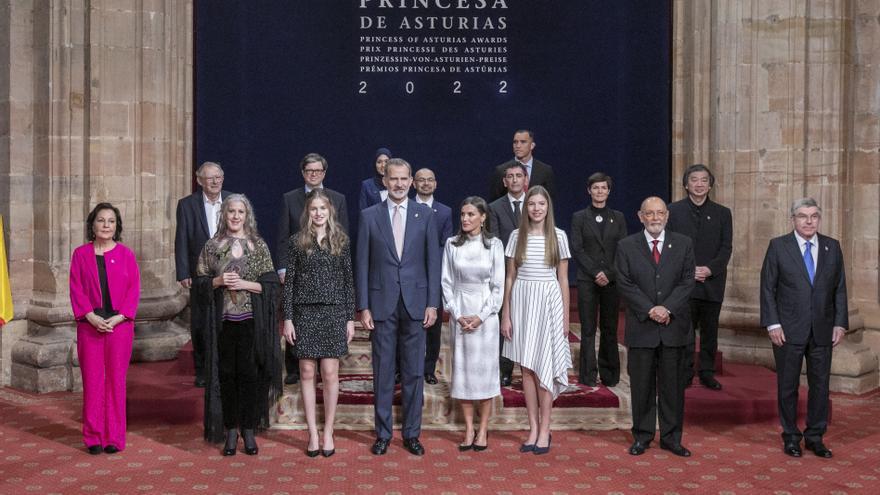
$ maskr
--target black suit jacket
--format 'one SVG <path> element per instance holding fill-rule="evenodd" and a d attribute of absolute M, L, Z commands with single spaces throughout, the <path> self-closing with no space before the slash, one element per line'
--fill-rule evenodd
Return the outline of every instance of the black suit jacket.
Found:
<path fill-rule="evenodd" d="M 572 253 L 577 263 L 577 277 L 578 281 L 594 282 L 596 275 L 600 272 L 604 272 L 609 281 L 616 281 L 615 257 L 618 243 L 627 235 L 627 228 L 625 218 L 621 212 L 611 209 L 607 210 L 609 215 L 603 232 L 595 219 L 596 214 L 592 206 L 588 207 L 575 213 L 572 218 L 570 244 Z"/>
<path fill-rule="evenodd" d="M 286 192 L 283 197 L 283 206 L 279 221 L 278 237 L 276 251 L 276 260 L 275 267 L 286 268 L 287 264 L 288 243 L 290 236 L 298 232 L 304 207 L 306 194 L 303 187 Z M 324 191 L 329 197 L 331 202 L 336 210 L 337 220 L 347 235 L 349 226 L 346 200 L 345 196 L 331 189 L 325 187 Z"/>
<path fill-rule="evenodd" d="M 175 253 L 176 277 L 178 281 L 195 277 L 196 273 L 198 258 L 209 237 L 208 221 L 204 210 L 203 191 L 200 189 L 194 193 L 179 200 L 177 205 L 176 214 Z M 227 191 L 221 191 L 221 200 L 233 193 Z"/>
<path fill-rule="evenodd" d="M 490 231 L 501 240 L 506 249 L 510 235 L 512 231 L 518 228 L 518 224 L 515 222 L 512 208 L 506 193 L 502 196 L 489 204 L 490 224 Z M 521 214 L 526 215 L 525 204 L 521 204 Z M 523 200 L 525 199 L 525 195 L 523 195 Z"/>
<path fill-rule="evenodd" d="M 726 283 L 727 267 L 732 251 L 732 212 L 726 207 L 707 199 L 699 210 L 700 214 L 696 217 L 692 202 L 688 197 L 668 205 L 669 217 L 666 229 L 681 233 L 691 238 L 694 244 L 695 262 L 697 266 L 707 266 L 713 274 L 703 282 L 696 282 L 692 298 L 717 302 L 723 302 Z"/>
<path fill-rule="evenodd" d="M 804 344 L 811 338 L 818 345 L 831 345 L 834 325 L 848 329 L 848 306 L 844 264 L 839 242 L 832 238 L 818 234 L 818 258 L 815 262 L 814 284 L 810 284 L 802 253 L 793 232 L 770 240 L 762 267 L 760 289 L 761 297 L 760 324 L 764 327 L 781 323 L 787 343 Z"/>
<path fill-rule="evenodd" d="M 528 184 L 530 187 L 538 185 L 542 186 L 546 189 L 552 198 L 554 194 L 554 173 L 551 166 L 533 158 L 532 169 Z M 503 179 L 506 171 L 509 166 L 517 162 L 512 159 L 500 165 L 496 166 L 491 180 L 490 187 L 489 201 L 492 202 L 505 195 L 507 191 L 503 183 Z"/>
<path fill-rule="evenodd" d="M 655 264 L 643 230 L 625 238 L 618 244 L 616 261 L 618 292 L 626 303 L 625 340 L 627 346 L 654 348 L 661 344 L 672 347 L 687 345 L 691 327 L 689 301 L 695 282 L 694 277 L 695 267 L 692 242 L 688 237 L 667 230 L 659 264 Z M 668 325 L 660 325 L 649 318 L 648 313 L 651 308 L 658 305 L 666 307 L 673 315 Z"/>

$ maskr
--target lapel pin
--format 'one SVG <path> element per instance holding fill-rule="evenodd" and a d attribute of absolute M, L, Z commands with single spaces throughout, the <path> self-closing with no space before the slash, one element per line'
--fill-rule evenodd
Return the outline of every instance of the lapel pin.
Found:
<path fill-rule="evenodd" d="M 825 246 L 824 248 L 827 252 L 829 250 L 828 246 Z"/>
<path fill-rule="evenodd" d="M 671 243 L 667 245 L 668 246 L 666 247 L 671 249 L 672 247 Z"/>
<path fill-rule="evenodd" d="M 110 261 L 111 263 L 115 263 L 115 259 L 111 259 Z"/>
<path fill-rule="evenodd" d="M 707 216 L 707 218 L 706 216 L 707 220 L 711 220 L 711 216 Z"/>
<path fill-rule="evenodd" d="M 595 218 L 595 221 L 598 223 L 602 223 L 603 221 L 603 217 L 601 215 L 597 215 Z"/>
<path fill-rule="evenodd" d="M 419 214 L 417 213 L 415 213 L 414 217 L 417 218 L 419 217 Z"/>
<path fill-rule="evenodd" d="M 613 223 L 613 218 L 609 219 L 609 222 L 612 223 Z"/>

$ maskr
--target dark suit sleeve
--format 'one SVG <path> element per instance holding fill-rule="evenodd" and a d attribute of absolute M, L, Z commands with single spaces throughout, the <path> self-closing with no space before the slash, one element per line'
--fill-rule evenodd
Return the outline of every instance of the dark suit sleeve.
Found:
<path fill-rule="evenodd" d="M 547 172 L 547 177 L 544 186 L 551 198 L 555 198 L 555 175 L 552 168 L 548 165 L 546 170 Z"/>
<path fill-rule="evenodd" d="M 367 187 L 367 183 L 362 183 L 361 186 L 358 205 L 359 207 L 359 211 L 363 210 L 369 206 L 369 200 Z"/>
<path fill-rule="evenodd" d="M 442 227 L 440 231 L 439 246 L 440 244 L 441 248 L 445 246 L 446 240 L 453 235 L 452 213 L 451 209 L 445 216 Z"/>
<path fill-rule="evenodd" d="M 441 291 L 442 253 L 439 242 L 439 235 L 433 218 L 429 218 L 427 224 L 427 230 L 426 234 L 428 293 L 427 305 L 438 309 L 438 317 L 441 309 L 442 311 Z M 425 209 L 430 211 L 430 207 Z"/>
<path fill-rule="evenodd" d="M 276 253 L 276 266 L 280 268 L 286 268 L 287 264 L 288 241 L 290 234 L 290 228 L 289 224 L 290 220 L 289 215 L 289 206 L 287 200 L 287 196 L 283 200 L 283 207 L 279 219 L 278 235 Z"/>
<path fill-rule="evenodd" d="M 341 194 L 338 194 L 338 201 L 339 203 L 336 209 L 337 211 L 337 219 L 340 224 L 347 235 L 349 234 L 349 220 L 347 208 L 347 201 L 345 195 Z"/>
<path fill-rule="evenodd" d="M 188 234 L 190 230 L 184 208 L 185 198 L 178 201 L 176 212 L 176 220 L 177 222 L 175 236 L 175 258 L 176 276 L 177 282 L 191 277 L 191 268 L 189 265 L 189 238 Z"/>
<path fill-rule="evenodd" d="M 721 208 L 721 238 L 718 250 L 713 258 L 707 264 L 713 275 L 724 273 L 728 264 L 732 251 L 732 218 L 730 210 L 726 208 Z"/>
<path fill-rule="evenodd" d="M 495 207 L 489 206 L 490 226 L 490 232 L 496 237 L 500 237 L 500 219 L 497 211 Z M 504 244 L 506 245 L 507 240 L 501 239 Z"/>
<path fill-rule="evenodd" d="M 369 305 L 369 282 L 368 278 L 370 255 L 370 231 L 371 227 L 368 223 L 368 217 L 362 209 L 359 215 L 359 223 L 356 252 L 356 273 L 355 277 L 356 291 L 356 304 L 358 310 L 368 309 Z"/>
<path fill-rule="evenodd" d="M 849 328 L 848 315 L 848 303 L 845 272 L 845 267 L 839 243 L 835 242 L 837 257 L 837 261 L 839 264 L 839 273 L 835 290 L 834 326 L 838 326 L 847 329 Z"/>
<path fill-rule="evenodd" d="M 583 232 L 585 215 L 580 212 L 576 212 L 572 219 L 572 233 L 570 241 L 571 250 L 578 264 L 580 270 L 587 274 L 591 280 L 595 279 L 598 272 L 596 268 L 596 264 L 587 253 L 584 244 Z"/>
<path fill-rule="evenodd" d="M 761 271 L 760 284 L 760 325 L 765 328 L 775 324 L 781 323 L 778 313 L 777 300 L 776 294 L 777 290 L 779 273 L 778 258 L 778 245 L 772 239 L 765 255 Z"/>
<path fill-rule="evenodd" d="M 633 272 L 633 257 L 638 256 L 634 249 L 635 245 L 628 246 L 625 241 L 621 241 L 618 245 L 616 263 L 618 276 L 617 283 L 618 290 L 620 294 L 626 302 L 628 309 L 636 315 L 639 321 L 647 321 L 649 317 L 648 314 L 650 310 L 654 305 L 652 301 L 640 288 L 636 283 L 635 275 Z"/>
<path fill-rule="evenodd" d="M 671 293 L 665 299 L 661 304 L 669 310 L 674 315 L 682 315 L 689 311 L 689 302 L 695 283 L 694 275 L 695 273 L 695 261 L 693 245 L 689 238 L 684 238 L 687 239 L 685 252 L 682 260 L 682 264 L 679 279 Z"/>

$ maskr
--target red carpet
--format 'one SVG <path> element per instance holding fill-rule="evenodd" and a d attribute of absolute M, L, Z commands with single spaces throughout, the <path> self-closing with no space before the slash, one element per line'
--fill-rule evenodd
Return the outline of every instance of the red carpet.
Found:
<path fill-rule="evenodd" d="M 569 383 L 574 386 L 576 390 L 567 391 L 560 395 L 554 402 L 554 407 L 562 408 L 583 407 L 608 408 L 616 408 L 620 406 L 619 398 L 604 386 L 590 387 L 578 384 L 576 376 L 569 376 Z M 513 380 L 512 386 L 501 388 L 504 407 L 525 407 L 525 400 L 522 387 L 522 380 L 519 376 Z"/>
<path fill-rule="evenodd" d="M 331 458 L 307 458 L 304 453 L 306 432 L 272 430 L 260 438 L 260 456 L 221 457 L 217 447 L 201 441 L 201 390 L 192 388 L 190 375 L 179 372 L 188 366 L 179 362 L 135 364 L 129 372 L 129 449 L 117 455 L 88 456 L 82 448 L 80 430 L 81 393 L 30 394 L 7 388 L 0 389 L 0 494 L 160 494 L 427 493 L 710 493 L 755 494 L 761 493 L 880 494 L 880 392 L 858 397 L 834 394 L 835 418 L 825 440 L 836 456 L 828 461 L 809 454 L 798 460 L 781 453 L 778 421 L 773 418 L 742 424 L 733 424 L 748 415 L 725 416 L 724 409 L 736 407 L 737 402 L 707 411 L 700 410 L 718 397 L 697 385 L 689 390 L 684 442 L 695 454 L 691 459 L 679 459 L 654 446 L 638 459 L 625 453 L 631 439 L 626 431 L 556 431 L 550 455 L 519 454 L 517 447 L 525 438 L 524 432 L 491 432 L 489 451 L 458 453 L 461 432 L 424 431 L 422 439 L 428 454 L 420 459 L 404 452 L 397 432 L 388 455 L 379 458 L 368 453 L 373 437 L 371 432 L 337 431 L 337 454 Z M 726 389 L 735 389 L 734 380 L 752 381 L 751 388 L 740 387 L 741 394 L 773 395 L 773 374 L 759 368 L 732 365 L 722 380 Z"/>

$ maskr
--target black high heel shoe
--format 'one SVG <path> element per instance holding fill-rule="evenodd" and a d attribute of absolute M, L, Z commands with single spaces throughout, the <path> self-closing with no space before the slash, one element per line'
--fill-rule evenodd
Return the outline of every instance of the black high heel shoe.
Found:
<path fill-rule="evenodd" d="M 250 455 L 254 455 L 258 454 L 258 447 L 255 438 L 255 434 L 253 429 L 242 429 L 242 435 L 244 440 L 245 450 L 245 454 Z"/>
<path fill-rule="evenodd" d="M 475 448 L 474 444 L 474 440 L 476 436 L 476 433 L 473 434 L 475 435 L 471 438 L 471 442 L 468 444 L 460 444 L 458 445 L 458 449 L 461 453 L 462 452 L 468 451 Z"/>
<path fill-rule="evenodd" d="M 236 454 L 236 450 L 238 439 L 238 433 L 235 429 L 227 430 L 226 437 L 226 442 L 223 449 L 222 454 L 224 456 L 232 456 Z"/>
<path fill-rule="evenodd" d="M 486 444 L 484 445 L 479 445 L 474 442 L 472 445 L 474 451 L 479 452 L 485 451 L 488 447 L 488 438 L 489 434 L 487 430 L 486 435 Z"/>
<path fill-rule="evenodd" d="M 541 455 L 549 453 L 552 441 L 552 434 L 550 434 L 548 438 L 548 443 L 546 447 L 538 447 L 536 443 L 533 453 L 536 455 Z"/>

